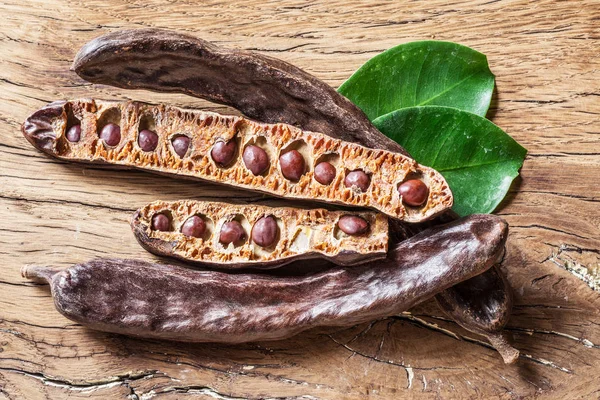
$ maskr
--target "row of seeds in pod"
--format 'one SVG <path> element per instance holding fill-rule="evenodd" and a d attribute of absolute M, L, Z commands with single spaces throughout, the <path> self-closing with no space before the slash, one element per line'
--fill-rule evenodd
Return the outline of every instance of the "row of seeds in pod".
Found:
<path fill-rule="evenodd" d="M 282 174 L 287 179 L 294 182 L 299 180 L 306 171 L 306 163 L 304 157 L 299 151 L 293 149 L 284 153 L 279 157 L 279 161 Z M 418 179 L 410 179 L 403 182 L 397 187 L 403 202 L 409 206 L 420 206 L 427 200 L 429 193 L 428 188 L 424 182 Z M 247 169 L 255 175 L 260 175 L 266 172 L 270 164 L 267 152 L 257 145 L 247 145 L 243 151 L 242 158 Z M 211 150 L 211 157 L 216 164 L 221 167 L 226 167 L 231 164 L 237 153 L 238 144 L 234 138 L 227 142 L 217 141 Z M 362 192 L 366 192 L 371 184 L 371 179 L 370 175 L 359 169 L 347 173 L 344 180 L 344 185 L 349 188 L 353 187 Z M 314 179 L 322 185 L 328 185 L 332 183 L 337 174 L 336 166 L 326 161 L 321 161 L 314 168 Z M 99 137 L 108 146 L 117 146 L 121 139 L 120 127 L 113 123 L 107 123 L 99 132 Z M 156 132 L 146 129 L 139 131 L 137 144 L 145 152 L 155 151 L 159 141 L 159 137 Z M 171 141 L 175 153 L 181 158 L 186 157 L 190 144 L 190 138 L 184 135 L 177 135 Z M 66 137 L 69 142 L 79 142 L 81 135 L 81 126 L 77 124 L 72 126 L 67 130 Z"/>
<path fill-rule="evenodd" d="M 268 215 L 262 217 L 253 224 L 250 236 L 253 242 L 262 247 L 269 247 L 275 244 L 279 235 L 279 229 L 275 217 Z M 223 224 L 219 233 L 219 242 L 225 245 L 233 244 L 238 245 L 246 241 L 247 234 L 244 228 L 240 222 L 236 220 L 231 220 Z M 369 228 L 369 224 L 364 218 L 353 215 L 344 215 L 338 220 L 337 225 L 341 231 L 349 235 L 359 235 L 367 232 Z M 183 235 L 190 237 L 200 238 L 204 237 L 207 232 L 207 224 L 204 218 L 198 215 L 193 215 L 185 220 L 181 226 L 180 231 Z M 170 218 L 164 212 L 160 212 L 153 215 L 151 222 L 151 227 L 153 230 L 166 232 L 172 231 L 172 224 Z"/>

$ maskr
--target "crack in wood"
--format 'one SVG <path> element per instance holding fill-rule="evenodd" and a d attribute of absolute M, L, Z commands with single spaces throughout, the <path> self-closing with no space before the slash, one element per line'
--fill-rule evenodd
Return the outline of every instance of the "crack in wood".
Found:
<path fill-rule="evenodd" d="M 516 327 L 506 326 L 508 327 L 503 328 L 508 331 L 523 332 L 533 334 L 541 334 L 554 335 L 575 341 L 589 348 L 593 348 L 600 349 L 600 345 L 596 345 L 588 339 L 584 338 L 579 338 L 575 336 L 565 333 L 552 330 L 548 330 Z"/>
<path fill-rule="evenodd" d="M 362 357 L 370 359 L 379 363 L 383 363 L 389 365 L 402 368 L 406 372 L 408 377 L 407 367 L 412 369 L 410 370 L 459 370 L 462 368 L 446 367 L 418 367 L 407 365 L 403 363 L 396 362 L 392 360 L 387 360 L 381 359 L 376 356 L 372 356 L 351 347 L 347 344 L 341 342 L 337 340 L 330 334 L 325 334 L 330 339 L 335 343 L 353 354 L 358 355 Z"/>
<path fill-rule="evenodd" d="M 53 200 L 33 199 L 25 198 L 14 196 L 0 195 L 0 199 L 5 199 L 20 202 L 29 202 L 41 204 L 68 204 L 81 206 L 93 208 L 106 210 L 106 209 L 115 211 L 132 213 L 137 209 L 133 208 L 123 208 L 112 206 L 107 204 L 99 205 L 77 201 L 69 200 Z"/>
<path fill-rule="evenodd" d="M 172 386 L 157 390 L 153 389 L 148 392 L 138 393 L 131 387 L 127 385 L 132 391 L 131 400 L 147 400 L 159 395 L 170 393 L 178 393 L 194 395 L 206 395 L 212 398 L 223 400 L 239 400 L 258 399 L 262 399 L 265 397 L 236 397 L 229 395 L 223 394 L 208 386 L 200 385 Z M 276 397 L 278 398 L 269 397 L 269 399 L 287 399 L 290 397 Z"/>
<path fill-rule="evenodd" d="M 401 315 L 392 317 L 397 319 L 406 320 L 412 322 L 427 329 L 433 330 L 454 338 L 458 340 L 462 340 L 494 350 L 493 346 L 490 344 L 480 340 L 466 336 L 458 334 L 449 330 L 440 327 L 436 324 L 431 323 L 421 318 L 416 317 L 408 312 L 406 312 Z M 551 361 L 541 358 L 537 358 L 530 355 L 521 353 L 519 357 L 527 359 L 542 365 L 548 366 L 570 374 L 574 373 L 572 370 L 562 367 Z"/>
<path fill-rule="evenodd" d="M 101 379 L 89 381 L 79 380 L 71 380 L 52 376 L 38 372 L 33 372 L 15 368 L 0 367 L 0 371 L 4 371 L 24 375 L 40 381 L 45 385 L 62 388 L 73 391 L 92 391 L 110 388 L 122 385 L 126 382 L 130 382 L 154 377 L 156 375 L 165 375 L 155 371 L 148 371 L 137 373 L 129 373 Z"/>
<path fill-rule="evenodd" d="M 548 261 L 567 271 L 585 283 L 593 290 L 600 293 L 600 264 L 587 266 L 567 255 L 561 255 L 569 251 L 581 254 L 585 251 L 600 254 L 600 250 L 590 249 L 586 249 L 573 245 L 561 244 L 556 252 L 555 251 L 556 246 L 546 243 L 548 245 L 553 247 L 552 253 L 545 259 L 539 263 L 544 263 Z"/>
<path fill-rule="evenodd" d="M 529 225 L 511 225 L 511 229 L 519 228 L 524 229 L 538 228 L 539 229 L 546 230 L 563 234 L 581 239 L 590 240 L 591 238 L 586 236 L 582 236 L 571 232 L 569 232 L 555 228 L 550 227 L 537 224 L 531 224 Z"/>

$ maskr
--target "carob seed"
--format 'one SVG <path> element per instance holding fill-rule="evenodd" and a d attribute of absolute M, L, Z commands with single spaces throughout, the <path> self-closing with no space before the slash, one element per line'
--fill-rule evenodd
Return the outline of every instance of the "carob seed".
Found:
<path fill-rule="evenodd" d="M 183 225 L 181 229 L 181 233 L 187 236 L 199 238 L 203 236 L 206 231 L 206 224 L 204 220 L 200 216 L 194 215 L 186 220 Z"/>
<path fill-rule="evenodd" d="M 155 150 L 158 144 L 158 140 L 159 140 L 158 136 L 155 132 L 148 130 L 143 130 L 139 132 L 138 139 L 138 144 L 142 150 L 146 152 L 150 152 Z"/>
<path fill-rule="evenodd" d="M 276 220 L 273 216 L 265 216 L 258 220 L 254 225 L 252 229 L 251 236 L 253 241 L 257 244 L 262 247 L 267 247 L 271 245 L 276 241 L 279 229 L 278 228 Z"/>
<path fill-rule="evenodd" d="M 69 128 L 66 134 L 66 137 L 68 141 L 73 142 L 77 142 L 80 140 L 81 134 L 81 126 L 79 125 L 73 125 L 73 126 Z"/>
<path fill-rule="evenodd" d="M 335 178 L 336 174 L 336 169 L 331 163 L 327 162 L 321 162 L 314 168 L 314 176 L 316 181 L 324 185 L 328 185 L 332 183 Z"/>
<path fill-rule="evenodd" d="M 159 213 L 152 217 L 152 229 L 160 231 L 170 231 L 170 219 L 165 214 Z"/>
<path fill-rule="evenodd" d="M 109 146 L 114 146 L 118 145 L 121 139 L 121 135 L 120 128 L 117 124 L 109 123 L 103 127 L 100 133 L 99 137 Z"/>
<path fill-rule="evenodd" d="M 180 158 L 184 158 L 189 148 L 190 142 L 190 138 L 186 136 L 180 135 L 181 136 L 176 136 L 172 141 L 172 145 L 175 152 Z"/>
<path fill-rule="evenodd" d="M 338 227 L 345 233 L 349 235 L 356 235 L 365 233 L 369 227 L 369 223 L 365 219 L 358 216 L 347 215 L 341 217 L 338 222 Z"/>
<path fill-rule="evenodd" d="M 360 170 L 355 170 L 349 173 L 348 173 L 344 181 L 346 187 L 350 188 L 354 186 L 358 188 L 363 192 L 365 192 L 368 190 L 370 183 L 370 177 L 364 171 Z"/>
<path fill-rule="evenodd" d="M 402 197 L 402 201 L 406 204 L 410 206 L 419 206 L 423 204 L 428 198 L 429 190 L 426 184 L 422 181 L 418 179 L 411 179 L 400 184 L 398 188 L 399 193 Z"/>
<path fill-rule="evenodd" d="M 282 173 L 285 178 L 294 181 L 298 181 L 304 173 L 306 164 L 304 158 L 301 153 L 296 150 L 292 150 L 287 152 L 280 156 L 279 160 Z"/>
<path fill-rule="evenodd" d="M 268 169 L 269 165 L 269 159 L 267 154 L 265 150 L 255 145 L 250 145 L 245 148 L 243 155 L 243 159 L 246 166 L 254 175 L 259 175 L 263 173 Z"/>
<path fill-rule="evenodd" d="M 224 223 L 221 229 L 219 240 L 223 244 L 227 245 L 231 243 L 238 243 L 246 239 L 246 233 L 240 222 L 236 221 L 230 221 L 225 223 Z"/>
<path fill-rule="evenodd" d="M 230 164 L 234 158 L 236 153 L 237 145 L 235 138 L 227 142 L 222 141 L 218 141 L 213 147 L 211 151 L 211 156 L 214 161 L 220 166 L 226 166 Z"/>

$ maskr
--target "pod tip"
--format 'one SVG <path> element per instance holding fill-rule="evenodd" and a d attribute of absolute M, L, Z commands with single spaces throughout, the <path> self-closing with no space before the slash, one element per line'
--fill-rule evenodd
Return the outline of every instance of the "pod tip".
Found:
<path fill-rule="evenodd" d="M 55 268 L 44 266 L 26 265 L 21 268 L 21 277 L 40 283 L 49 283 L 54 275 L 61 271 Z"/>
<path fill-rule="evenodd" d="M 516 348 L 512 347 L 508 341 L 503 334 L 500 332 L 496 334 L 485 335 L 491 344 L 498 352 L 502 357 L 505 364 L 512 364 L 516 362 L 519 357 L 520 353 Z"/>

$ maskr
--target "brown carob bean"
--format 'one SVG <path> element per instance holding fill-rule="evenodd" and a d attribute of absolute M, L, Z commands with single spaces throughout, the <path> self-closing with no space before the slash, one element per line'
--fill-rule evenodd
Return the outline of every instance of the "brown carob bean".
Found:
<path fill-rule="evenodd" d="M 152 218 L 152 229 L 159 231 L 170 231 L 171 223 L 167 215 L 160 213 L 159 214 L 155 214 Z"/>
<path fill-rule="evenodd" d="M 138 139 L 138 144 L 142 150 L 146 152 L 150 152 L 155 150 L 158 144 L 159 139 L 157 134 L 155 132 L 148 130 L 143 130 L 139 132 Z"/>
<path fill-rule="evenodd" d="M 253 145 L 248 145 L 244 150 L 243 155 L 243 159 L 246 166 L 254 175 L 259 175 L 267 171 L 269 167 L 269 159 L 267 154 L 265 150 L 257 146 Z"/>
<path fill-rule="evenodd" d="M 281 155 L 279 159 L 281 171 L 284 177 L 292 181 L 298 181 L 305 172 L 306 164 L 304 159 L 302 155 L 296 150 L 291 150 Z"/>
<path fill-rule="evenodd" d="M 504 290 L 505 287 L 509 287 L 505 277 L 496 266 L 483 273 L 456 285 L 438 294 L 436 300 L 443 311 L 461 326 L 470 331 L 486 337 L 503 358 L 505 363 L 509 364 L 515 362 L 519 356 L 519 352 L 509 344 L 502 332 L 503 328 L 509 320 L 512 307 L 512 294 L 510 290 Z M 486 301 L 472 301 L 478 298 L 484 298 Z"/>
<path fill-rule="evenodd" d="M 285 123 L 296 126 L 308 131 L 319 132 L 350 142 L 360 143 L 367 147 L 389 150 L 408 155 L 397 143 L 383 135 L 373 126 L 361 110 L 327 84 L 297 67 L 283 61 L 252 52 L 226 49 L 192 36 L 160 29 L 137 29 L 111 32 L 93 40 L 80 49 L 71 68 L 81 77 L 87 81 L 131 89 L 147 89 L 159 92 L 178 92 L 234 107 L 251 118 L 270 123 Z M 153 60 L 147 60 L 150 53 Z"/>
<path fill-rule="evenodd" d="M 186 110 L 163 105 L 156 106 L 135 102 L 111 102 L 90 100 L 53 103 L 31 115 L 23 124 L 23 133 L 28 140 L 41 150 L 62 160 L 104 164 L 122 168 L 138 168 L 152 172 L 199 179 L 288 198 L 311 200 L 356 207 L 364 207 L 376 209 L 394 218 L 410 222 L 421 222 L 447 210 L 452 206 L 452 194 L 444 178 L 433 169 L 420 165 L 413 160 L 400 154 L 372 149 L 334 139 L 320 133 L 302 131 L 295 127 L 283 124 L 268 125 L 236 116 L 225 116 L 207 112 Z M 291 144 L 298 146 L 307 165 L 335 154 L 338 171 L 349 171 L 344 180 L 336 179 L 325 188 L 313 176 L 312 170 L 298 176 L 293 174 L 299 181 L 291 181 L 281 176 L 278 168 L 271 168 L 272 155 L 296 153 L 288 150 Z M 64 127 L 71 112 L 85 126 L 95 126 L 100 121 L 114 120 L 117 113 L 122 125 L 117 139 L 113 140 L 111 135 L 105 139 L 110 146 L 97 146 L 95 140 L 87 139 L 76 146 L 60 146 L 65 134 Z M 410 175 L 419 175 L 430 190 L 429 200 L 420 208 L 404 206 L 396 186 Z M 232 161 L 225 171 L 213 162 L 210 149 L 214 146 L 216 136 L 225 141 L 235 140 L 243 150 L 241 159 Z M 158 135 L 158 146 L 151 156 L 140 156 L 137 144 L 138 128 L 148 115 L 153 115 L 153 132 Z M 180 154 L 173 154 L 167 144 L 183 132 L 189 137 L 189 144 L 194 146 L 193 156 L 185 157 L 184 163 L 179 160 L 190 151 L 184 145 Z M 119 126 L 108 124 L 101 130 L 117 131 Z M 377 182 L 376 190 L 371 190 L 371 181 Z M 354 192 L 362 195 L 348 194 L 348 186 Z"/>
<path fill-rule="evenodd" d="M 79 142 L 81 135 L 81 126 L 79 125 L 75 125 L 71 127 L 70 127 L 67 132 L 65 136 L 69 142 Z"/>
<path fill-rule="evenodd" d="M 206 230 L 206 224 L 200 216 L 194 215 L 185 221 L 181 228 L 181 233 L 186 236 L 200 238 L 205 234 Z"/>
<path fill-rule="evenodd" d="M 335 178 L 336 174 L 336 169 L 331 163 L 327 162 L 321 162 L 314 168 L 314 176 L 316 181 L 324 185 L 328 185 L 332 183 Z"/>
<path fill-rule="evenodd" d="M 402 201 L 406 204 L 410 206 L 420 206 L 426 202 L 428 197 L 429 191 L 427 187 L 421 180 L 417 179 L 411 179 L 400 184 L 398 188 L 399 193 L 402 197 Z"/>
<path fill-rule="evenodd" d="M 397 245 L 385 259 L 353 267 L 336 267 L 321 273 L 305 276 L 276 277 L 265 275 L 231 274 L 213 271 L 200 271 L 133 260 L 97 259 L 61 271 L 46 267 L 25 266 L 21 274 L 28 279 L 50 282 L 55 307 L 66 317 L 89 328 L 139 337 L 180 341 L 235 343 L 283 339 L 317 326 L 350 326 L 400 313 L 430 298 L 441 291 L 479 274 L 494 265 L 502 254 L 507 233 L 507 224 L 501 219 L 491 215 L 475 215 L 422 233 Z M 126 295 L 114 296 L 115 292 Z"/>
<path fill-rule="evenodd" d="M 99 134 L 99 138 L 103 140 L 107 145 L 113 147 L 118 145 L 121 139 L 121 133 L 120 128 L 117 124 L 109 123 L 104 126 Z"/>
<path fill-rule="evenodd" d="M 234 244 L 238 244 L 241 242 L 246 240 L 246 233 L 243 227 L 240 222 L 234 220 L 234 221 L 225 222 L 222 226 L 219 236 L 219 240 L 222 244 L 227 245 L 232 243 Z"/>
<path fill-rule="evenodd" d="M 273 216 L 266 216 L 261 218 L 253 225 L 251 235 L 253 242 L 263 247 L 268 247 L 274 244 L 277 238 L 278 232 L 278 228 L 276 220 Z"/>
<path fill-rule="evenodd" d="M 348 173 L 345 178 L 344 183 L 346 187 L 351 188 L 356 187 L 362 192 L 366 192 L 370 185 L 371 179 L 368 174 L 363 171 L 359 170 L 355 170 Z"/>
<path fill-rule="evenodd" d="M 218 141 L 213 147 L 211 151 L 211 156 L 214 161 L 221 167 L 229 165 L 233 160 L 236 154 L 237 148 L 237 142 L 233 139 L 227 142 L 222 141 Z"/>
<path fill-rule="evenodd" d="M 172 143 L 173 148 L 175 152 L 180 158 L 184 158 L 186 154 L 188 151 L 190 145 L 190 141 L 189 137 L 181 135 L 173 138 Z"/>
<path fill-rule="evenodd" d="M 352 216 L 368 226 L 369 235 L 337 235 L 338 223 L 348 212 L 332 211 L 319 208 L 312 209 L 285 207 L 271 207 L 253 204 L 241 205 L 218 202 L 209 202 L 183 200 L 169 202 L 157 201 L 144 206 L 135 213 L 131 221 L 132 232 L 143 247 L 154 254 L 170 257 L 215 268 L 228 269 L 253 268 L 257 269 L 278 268 L 295 260 L 323 258 L 339 265 L 355 265 L 386 257 L 389 239 L 388 230 L 388 219 L 384 214 L 366 211 L 356 211 Z M 220 221 L 246 220 L 251 227 L 250 240 L 235 244 L 234 248 L 213 245 L 222 232 L 214 232 Z M 170 227 L 181 227 L 165 231 L 154 229 L 152 220 L 156 214 L 168 214 Z"/>
<path fill-rule="evenodd" d="M 356 235 L 365 233 L 368 230 L 369 226 L 368 222 L 364 219 L 360 217 L 351 215 L 346 215 L 341 217 L 338 223 L 338 227 L 345 233 L 349 235 Z"/>

